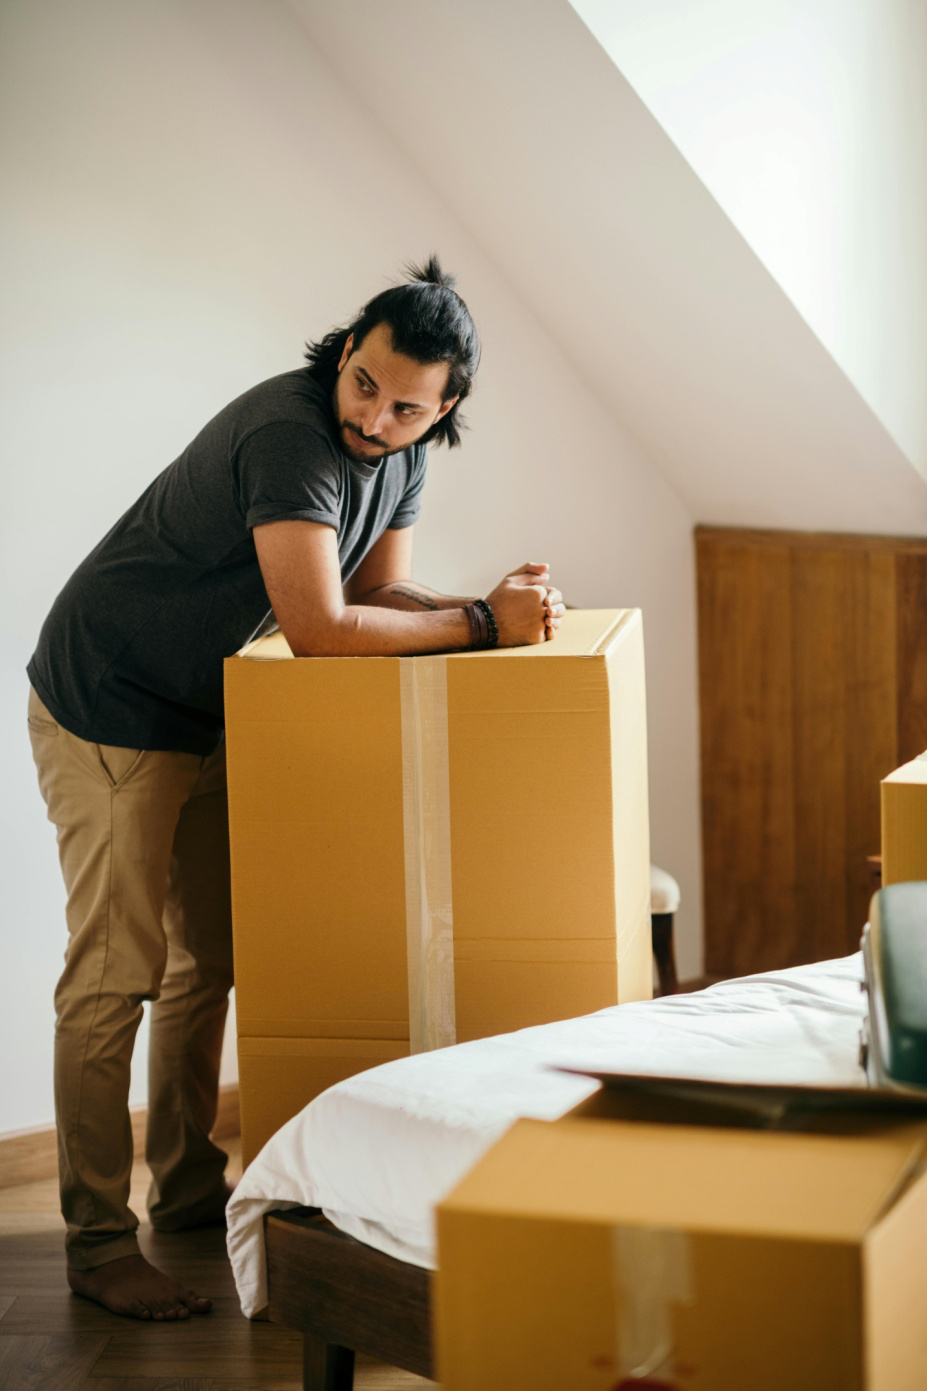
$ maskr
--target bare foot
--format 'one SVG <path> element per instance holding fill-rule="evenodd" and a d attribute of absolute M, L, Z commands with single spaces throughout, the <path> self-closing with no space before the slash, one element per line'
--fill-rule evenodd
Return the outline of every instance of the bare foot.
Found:
<path fill-rule="evenodd" d="M 99 1303 L 115 1314 L 145 1320 L 168 1321 L 188 1319 L 191 1314 L 207 1314 L 212 1308 L 211 1300 L 200 1297 L 154 1267 L 140 1254 L 118 1259 L 87 1271 L 81 1271 L 69 1268 L 67 1272 L 70 1287 L 75 1293 Z"/>

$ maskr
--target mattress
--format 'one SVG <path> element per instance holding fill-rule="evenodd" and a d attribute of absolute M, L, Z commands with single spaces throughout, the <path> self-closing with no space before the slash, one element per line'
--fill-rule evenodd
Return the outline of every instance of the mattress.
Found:
<path fill-rule="evenodd" d="M 228 1247 L 243 1312 L 250 1317 L 267 1304 L 262 1218 L 266 1210 L 304 1205 L 319 1208 L 339 1228 L 387 1254 L 428 1269 L 435 1265 L 434 1208 L 475 1162 L 517 1118 L 557 1119 L 596 1090 L 598 1082 L 557 1072 L 557 1066 L 746 1081 L 779 1081 L 865 1087 L 857 1040 L 864 1012 L 859 953 L 842 959 L 737 979 L 694 993 L 613 1007 L 588 1015 L 388 1062 L 340 1083 L 318 1097 L 274 1135 L 246 1171 L 228 1206 Z"/>

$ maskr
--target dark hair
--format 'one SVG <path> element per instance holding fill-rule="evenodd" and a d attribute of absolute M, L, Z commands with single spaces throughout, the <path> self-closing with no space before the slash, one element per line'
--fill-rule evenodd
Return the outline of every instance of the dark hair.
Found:
<path fill-rule="evenodd" d="M 312 376 L 331 392 L 337 379 L 339 364 L 347 338 L 353 334 L 353 352 L 372 329 L 383 322 L 391 328 L 393 350 L 423 364 L 448 363 L 449 372 L 444 401 L 458 395 L 459 401 L 422 437 L 424 442 L 435 440 L 453 447 L 460 443 L 460 429 L 465 425 L 458 415 L 460 404 L 470 393 L 480 357 L 478 333 L 465 303 L 455 291 L 455 278 L 445 273 L 433 254 L 424 266 L 407 265 L 409 281 L 381 292 L 367 303 L 350 325 L 330 332 L 318 342 L 307 342 L 305 355 Z"/>

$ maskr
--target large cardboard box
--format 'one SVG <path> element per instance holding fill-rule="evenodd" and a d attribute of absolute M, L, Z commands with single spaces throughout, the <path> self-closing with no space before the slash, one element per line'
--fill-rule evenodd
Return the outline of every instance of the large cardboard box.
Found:
<path fill-rule="evenodd" d="M 651 994 L 648 803 L 643 638 L 639 611 L 571 611 L 555 642 L 521 649 L 414 658 L 292 659 L 281 634 L 262 639 L 225 665 L 236 990 L 244 1148 L 249 1159 L 280 1122 L 337 1079 L 390 1057 L 584 1013 Z"/>
<path fill-rule="evenodd" d="M 246 1164 L 259 1152 L 265 1142 L 305 1104 L 300 1098 L 309 1099 L 349 1076 L 408 1054 L 408 1040 L 391 1041 L 376 1039 L 241 1037 L 238 1048 L 242 1148 Z"/>
<path fill-rule="evenodd" d="M 927 755 L 923 755 L 897 768 L 883 780 L 881 786 L 881 833 L 882 885 L 898 882 L 927 880 Z"/>
<path fill-rule="evenodd" d="M 927 1385 L 927 1182 L 924 1172 L 925 1130 L 922 1124 L 834 1118 L 817 1134 L 615 1120 L 607 1105 L 554 1122 L 520 1121 L 451 1193 L 438 1210 L 437 1351 L 439 1383 L 447 1391 L 623 1391 L 645 1386 L 655 1391 L 920 1391 Z"/>

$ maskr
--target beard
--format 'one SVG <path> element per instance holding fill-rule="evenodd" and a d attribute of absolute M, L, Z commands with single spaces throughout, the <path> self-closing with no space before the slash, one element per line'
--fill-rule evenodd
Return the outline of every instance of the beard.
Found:
<path fill-rule="evenodd" d="M 383 460 L 398 454 L 420 442 L 428 442 L 434 431 L 434 425 L 428 427 L 414 439 L 394 449 L 390 449 L 386 442 L 375 436 L 367 436 L 362 432 L 357 424 L 342 416 L 338 395 L 338 387 L 339 377 L 336 381 L 332 391 L 330 404 L 334 422 L 337 427 L 340 447 L 345 454 L 354 462 L 376 467 Z M 360 447 L 362 441 L 367 447 Z"/>
<path fill-rule="evenodd" d="M 390 451 L 384 442 L 375 437 L 365 436 L 352 422 L 336 417 L 339 428 L 340 445 L 344 453 L 355 462 L 375 465 L 392 453 L 402 452 L 397 450 Z M 361 448 L 357 437 L 370 447 Z"/>

